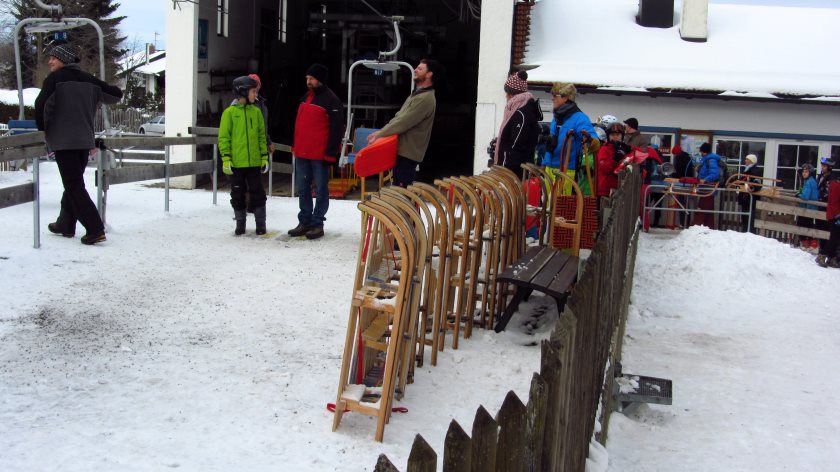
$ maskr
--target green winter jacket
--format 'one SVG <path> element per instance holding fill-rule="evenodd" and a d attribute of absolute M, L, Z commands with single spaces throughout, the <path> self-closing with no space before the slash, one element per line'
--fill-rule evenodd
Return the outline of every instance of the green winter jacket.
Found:
<path fill-rule="evenodd" d="M 223 162 L 230 161 L 233 168 L 259 167 L 268 160 L 268 151 L 266 145 L 266 139 L 263 115 L 260 109 L 252 104 L 245 105 L 239 104 L 234 104 L 225 109 L 222 115 L 218 133 L 219 152 Z"/>

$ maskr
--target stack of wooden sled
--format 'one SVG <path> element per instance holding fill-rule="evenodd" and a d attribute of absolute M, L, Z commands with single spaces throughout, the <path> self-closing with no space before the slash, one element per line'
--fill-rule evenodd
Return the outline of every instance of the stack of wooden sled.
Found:
<path fill-rule="evenodd" d="M 401 400 L 413 378 L 415 365 L 423 365 L 428 347 L 431 365 L 437 365 L 439 351 L 444 349 L 447 334 L 452 336 L 451 347 L 457 350 L 459 337 L 470 338 L 474 326 L 493 327 L 493 318 L 503 310 L 508 292 L 496 283 L 497 275 L 523 254 L 525 246 L 524 225 L 526 216 L 525 193 L 521 181 L 507 169 L 496 167 L 480 175 L 439 179 L 432 184 L 416 183 L 406 188 L 390 187 L 372 195 L 358 205 L 363 222 L 332 429 L 337 429 L 345 412 L 363 413 L 376 418 L 375 440 L 381 441 L 395 401 Z"/>

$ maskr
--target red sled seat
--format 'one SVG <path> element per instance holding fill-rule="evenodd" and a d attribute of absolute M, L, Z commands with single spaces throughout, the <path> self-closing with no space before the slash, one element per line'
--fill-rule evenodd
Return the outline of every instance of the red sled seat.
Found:
<path fill-rule="evenodd" d="M 386 137 L 377 139 L 373 144 L 367 145 L 355 153 L 353 163 L 356 174 L 363 178 L 381 173 L 393 168 L 396 162 L 397 148 L 397 135 L 392 135 Z"/>
<path fill-rule="evenodd" d="M 353 165 L 355 174 L 361 177 L 361 198 L 364 202 L 366 194 L 366 177 L 378 175 L 379 189 L 392 180 L 393 176 L 392 170 L 396 162 L 397 148 L 397 136 L 393 135 L 377 139 L 374 143 L 367 145 L 367 136 L 378 130 L 367 128 L 358 128 L 355 134 L 354 152 L 348 155 L 349 160 Z"/>

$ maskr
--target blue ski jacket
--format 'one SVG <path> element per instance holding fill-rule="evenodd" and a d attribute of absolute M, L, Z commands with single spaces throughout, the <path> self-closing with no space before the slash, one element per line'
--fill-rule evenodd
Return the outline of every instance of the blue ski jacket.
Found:
<path fill-rule="evenodd" d="M 805 200 L 819 200 L 819 193 L 817 185 L 815 180 L 813 176 L 809 176 L 805 182 L 797 195 L 798 198 Z M 816 210 L 818 208 L 814 205 L 800 204 L 800 208 L 801 207 L 808 209 Z"/>
<path fill-rule="evenodd" d="M 582 150 L 582 137 L 581 132 L 586 131 L 590 137 L 598 137 L 588 117 L 583 112 L 579 110 L 564 118 L 561 123 L 558 123 L 556 115 L 552 120 L 550 126 L 550 132 L 551 136 L 557 136 L 557 145 L 553 152 L 546 152 L 542 160 L 542 165 L 554 168 L 560 168 L 563 156 L 563 143 L 569 131 L 574 131 L 574 136 L 572 143 L 572 148 L 569 160 L 568 170 L 574 170 L 576 167 L 576 161 Z"/>
<path fill-rule="evenodd" d="M 708 183 L 718 182 L 721 174 L 720 169 L 720 156 L 714 153 L 709 153 L 700 160 L 698 178 Z"/>

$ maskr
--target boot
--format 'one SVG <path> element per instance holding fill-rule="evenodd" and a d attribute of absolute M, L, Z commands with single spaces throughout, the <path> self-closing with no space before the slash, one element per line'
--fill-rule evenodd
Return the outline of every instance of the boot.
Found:
<path fill-rule="evenodd" d="M 827 267 L 834 268 L 840 268 L 840 263 L 837 258 L 838 257 L 831 257 L 826 263 Z"/>
<path fill-rule="evenodd" d="M 266 207 L 262 206 L 254 209 L 254 214 L 256 226 L 256 235 L 266 235 Z"/>
<path fill-rule="evenodd" d="M 296 227 L 288 231 L 288 234 L 293 237 L 297 237 L 304 236 L 310 229 L 310 227 L 302 224 L 303 223 L 299 223 Z"/>
<path fill-rule="evenodd" d="M 821 254 L 817 256 L 816 263 L 821 267 L 827 267 L 827 256 Z"/>
<path fill-rule="evenodd" d="M 246 210 L 235 210 L 234 215 L 235 213 L 235 218 L 236 224 L 235 233 L 236 237 L 245 233 L 246 215 Z"/>

